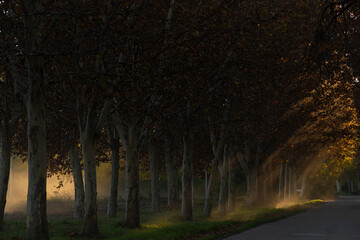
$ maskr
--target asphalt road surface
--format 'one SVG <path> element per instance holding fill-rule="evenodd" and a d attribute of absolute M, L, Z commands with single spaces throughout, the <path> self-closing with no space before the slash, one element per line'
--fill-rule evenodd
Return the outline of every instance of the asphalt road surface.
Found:
<path fill-rule="evenodd" d="M 335 201 L 327 203 L 318 208 L 311 209 L 305 212 L 274 222 L 257 227 L 236 235 L 226 238 L 226 240 L 323 240 L 360 240 L 360 197 L 341 197 Z"/>

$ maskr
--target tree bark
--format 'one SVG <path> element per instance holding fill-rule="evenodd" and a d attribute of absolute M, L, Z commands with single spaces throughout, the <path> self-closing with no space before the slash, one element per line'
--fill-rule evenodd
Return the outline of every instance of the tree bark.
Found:
<path fill-rule="evenodd" d="M 74 215 L 73 213 L 74 218 L 83 218 L 84 216 L 84 198 L 85 200 L 84 188 L 82 170 L 78 151 L 78 147 L 74 145 L 74 146 L 70 148 L 69 153 L 72 166 L 75 194 L 75 200 Z"/>
<path fill-rule="evenodd" d="M 82 149 L 84 164 L 85 186 L 85 209 L 83 227 L 83 232 L 85 235 L 92 236 L 97 235 L 99 232 L 97 210 L 97 189 L 96 166 L 96 136 L 101 130 L 107 115 L 109 106 L 108 101 L 106 101 L 102 108 L 99 118 L 97 119 L 94 113 L 94 103 L 91 103 L 87 106 L 85 106 L 84 91 L 81 91 L 77 97 L 76 109 L 78 117 L 78 121 L 80 133 L 80 138 Z"/>
<path fill-rule="evenodd" d="M 114 134 L 112 134 L 110 128 L 109 130 L 109 126 L 107 126 L 108 137 L 109 139 L 111 151 L 111 179 L 108 204 L 107 213 L 107 217 L 113 218 L 117 216 L 117 202 L 118 190 L 119 168 L 119 162 L 120 158 L 119 153 L 120 144 L 118 135 L 115 129 L 114 130 Z"/>
<path fill-rule="evenodd" d="M 289 178 L 288 183 L 288 198 L 291 198 L 291 191 L 293 178 L 292 177 L 292 170 L 289 166 L 289 176 L 288 180 Z"/>
<path fill-rule="evenodd" d="M 46 177 L 47 170 L 46 147 L 45 103 L 45 81 L 42 68 L 44 62 L 41 56 L 36 55 L 40 49 L 41 34 L 39 27 L 40 22 L 37 16 L 42 11 L 41 0 L 25 0 L 22 2 L 26 13 L 24 17 L 24 22 L 25 52 L 27 68 L 28 92 L 28 97 L 26 106 L 27 110 L 28 130 L 27 128 L 28 144 L 28 184 L 27 207 L 27 239 L 36 239 L 38 240 L 49 239 L 46 209 Z"/>
<path fill-rule="evenodd" d="M 301 189 L 300 194 L 300 198 L 303 198 L 305 196 L 305 192 L 306 180 L 306 175 L 303 175 Z"/>
<path fill-rule="evenodd" d="M 285 165 L 284 180 L 284 190 L 283 188 L 284 194 L 283 198 L 285 201 L 287 193 L 287 188 L 288 172 L 288 162 L 286 161 Z"/>
<path fill-rule="evenodd" d="M 228 164 L 228 201 L 228 212 L 230 212 L 234 211 L 235 207 L 235 202 L 234 185 L 234 180 L 235 176 L 234 171 L 234 163 L 233 159 L 229 159 Z"/>
<path fill-rule="evenodd" d="M 282 165 L 283 165 L 282 161 L 280 162 L 279 175 L 278 190 L 278 201 L 282 200 L 281 199 L 282 182 Z"/>
<path fill-rule="evenodd" d="M 125 200 L 125 226 L 132 228 L 138 228 L 140 225 L 139 197 L 139 166 L 137 148 L 137 143 L 136 124 L 132 123 L 129 127 L 128 132 L 128 140 L 126 150 L 126 167 Z"/>
<path fill-rule="evenodd" d="M 85 187 L 85 212 L 83 226 L 83 233 L 90 236 L 95 235 L 99 233 L 97 211 L 97 191 L 96 168 L 96 151 L 95 153 L 96 145 L 95 136 L 91 136 L 94 134 L 81 134 L 82 152 L 83 152 L 84 162 Z"/>
<path fill-rule="evenodd" d="M 247 176 L 247 194 L 246 203 L 248 206 L 252 206 L 256 204 L 257 198 L 257 169 L 251 169 L 250 173 Z"/>
<path fill-rule="evenodd" d="M 225 216 L 226 214 L 226 197 L 227 191 L 226 191 L 228 176 L 228 147 L 225 147 L 224 151 L 223 158 L 222 166 L 219 167 L 220 179 L 220 188 L 218 204 L 218 214 L 221 216 Z"/>
<path fill-rule="evenodd" d="M 12 136 L 10 128 L 9 130 L 9 125 L 5 123 L 2 127 L 1 142 L 0 165 L 0 231 L 3 231 L 4 227 L 4 213 L 6 202 L 7 193 L 9 181 L 10 167 L 11 152 L 12 144 Z"/>
<path fill-rule="evenodd" d="M 160 210 L 160 193 L 159 184 L 158 163 L 158 151 L 157 140 L 152 137 L 151 136 L 149 151 L 150 161 L 151 181 L 151 211 L 154 212 L 159 212 Z"/>
<path fill-rule="evenodd" d="M 165 155 L 166 167 L 167 181 L 168 201 L 168 207 L 173 208 L 178 198 L 177 181 L 177 171 L 176 166 L 174 160 L 170 155 L 170 144 L 168 139 L 166 139 L 165 148 Z"/>
<path fill-rule="evenodd" d="M 223 156 L 225 140 L 225 125 L 222 126 L 220 132 L 218 139 L 216 139 L 215 133 L 213 129 L 214 128 L 212 119 L 210 117 L 208 118 L 210 130 L 210 135 L 212 146 L 214 157 L 213 161 L 212 162 L 212 167 L 210 173 L 209 181 L 207 183 L 207 188 L 205 194 L 204 216 L 208 218 L 211 214 L 212 206 L 212 202 L 214 187 L 214 183 L 216 175 L 216 170 L 218 167 L 220 161 Z M 224 120 L 227 121 L 229 116 L 230 106 L 229 104 L 226 104 L 226 106 L 224 114 Z"/>
<path fill-rule="evenodd" d="M 338 194 L 342 192 L 341 185 L 340 181 L 338 180 L 336 180 L 336 186 L 337 192 Z"/>
<path fill-rule="evenodd" d="M 184 133 L 183 140 L 183 145 L 184 151 L 183 155 L 182 178 L 182 207 L 181 216 L 186 220 L 192 220 L 193 216 L 192 215 L 192 184 L 191 186 L 192 178 L 192 133 L 188 130 Z"/>

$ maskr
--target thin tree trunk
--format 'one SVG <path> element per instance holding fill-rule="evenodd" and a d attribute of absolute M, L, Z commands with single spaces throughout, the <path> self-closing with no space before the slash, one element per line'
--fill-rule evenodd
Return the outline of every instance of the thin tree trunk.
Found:
<path fill-rule="evenodd" d="M 273 183 L 273 178 L 272 165 L 272 161 L 270 158 L 269 169 L 269 173 L 270 189 L 271 194 L 274 190 Z"/>
<path fill-rule="evenodd" d="M 165 155 L 166 167 L 167 181 L 168 201 L 168 207 L 173 208 L 178 198 L 177 181 L 177 171 L 175 163 L 173 158 L 171 158 L 170 153 L 170 143 L 168 139 L 166 139 L 165 148 Z"/>
<path fill-rule="evenodd" d="M 297 197 L 297 180 L 296 167 L 293 167 L 293 191 L 292 189 L 294 197 Z"/>
<path fill-rule="evenodd" d="M 293 178 L 292 180 L 292 170 L 289 166 L 289 171 L 288 186 L 288 198 L 291 198 L 291 194 L 292 182 Z"/>
<path fill-rule="evenodd" d="M 75 200 L 74 215 L 73 213 L 74 218 L 83 218 L 84 216 L 84 201 L 85 197 L 84 192 L 84 188 L 82 170 L 79 157 L 78 148 L 77 146 L 74 146 L 69 149 L 69 153 L 72 166 L 73 177 L 74 181 L 75 196 Z"/>
<path fill-rule="evenodd" d="M 226 191 L 228 176 L 228 149 L 226 146 L 224 150 L 222 166 L 219 166 L 220 178 L 220 188 L 218 206 L 218 214 L 221 216 L 225 216 L 226 214 L 226 197 L 227 191 Z"/>
<path fill-rule="evenodd" d="M 182 177 L 182 207 L 181 216 L 186 220 L 192 220 L 193 216 L 192 215 L 192 189 L 191 185 L 192 179 L 192 135 L 187 129 L 183 138 L 183 145 L 184 151 L 183 156 Z"/>
<path fill-rule="evenodd" d="M 4 124 L 1 136 L 1 143 L 0 164 L 0 231 L 3 231 L 4 227 L 4 213 L 6 202 L 7 193 L 9 181 L 10 167 L 11 152 L 12 144 L 12 136 L 11 131 L 9 128 L 8 124 Z"/>
<path fill-rule="evenodd" d="M 338 195 L 340 192 L 341 194 L 342 189 L 341 191 L 341 184 L 337 179 L 336 182 L 336 187 Z"/>
<path fill-rule="evenodd" d="M 206 196 L 208 182 L 207 177 L 207 169 L 205 169 L 204 173 L 204 177 L 205 183 L 204 181 L 205 189 L 204 194 L 205 192 L 204 196 Z"/>
<path fill-rule="evenodd" d="M 234 163 L 233 159 L 230 159 L 228 162 L 228 208 L 228 212 L 230 212 L 234 211 L 235 207 L 235 202 L 234 185 Z"/>
<path fill-rule="evenodd" d="M 300 198 L 303 198 L 305 196 L 305 192 L 306 180 L 306 175 L 303 175 L 301 189 L 300 194 Z"/>
<path fill-rule="evenodd" d="M 285 201 L 287 193 L 287 189 L 288 173 L 288 162 L 286 161 L 285 165 L 284 180 L 284 187 L 283 192 L 284 190 L 284 195 L 283 197 Z"/>
<path fill-rule="evenodd" d="M 357 176 L 356 180 L 357 182 L 357 195 L 360 195 L 360 179 L 359 168 L 358 166 L 356 170 Z"/>
<path fill-rule="evenodd" d="M 191 183 L 192 193 L 192 207 L 194 210 L 195 204 L 195 180 L 194 175 L 193 175 Z"/>
<path fill-rule="evenodd" d="M 216 177 L 216 173 L 218 166 L 219 163 L 223 153 L 223 147 L 221 147 L 216 150 L 214 158 L 213 163 L 211 170 L 209 179 L 207 183 L 207 189 L 205 199 L 204 211 L 204 215 L 205 217 L 209 217 L 211 214 L 212 207 L 212 203 L 214 188 L 214 182 Z"/>
<path fill-rule="evenodd" d="M 282 162 L 281 160 L 279 171 L 279 179 L 278 194 L 278 201 L 282 200 L 281 199 L 282 182 Z"/>
<path fill-rule="evenodd" d="M 252 206 L 256 204 L 257 196 L 257 169 L 251 169 L 251 170 L 248 176 L 247 177 L 247 196 L 246 203 L 248 206 Z"/>
<path fill-rule="evenodd" d="M 152 212 L 159 212 L 160 210 L 160 197 L 159 182 L 158 165 L 157 144 L 156 139 L 152 138 L 151 136 L 149 151 L 150 160 L 151 180 L 151 208 Z"/>
<path fill-rule="evenodd" d="M 266 176 L 262 177 L 264 178 L 263 181 L 263 200 L 265 204 L 267 200 L 267 178 Z"/>
<path fill-rule="evenodd" d="M 109 126 L 107 126 L 108 137 L 110 141 L 111 155 L 111 179 L 108 204 L 107 213 L 107 217 L 113 218 L 117 216 L 117 204 L 119 173 L 119 162 L 120 158 L 119 153 L 120 144 L 118 135 L 116 130 L 115 128 L 112 135 L 112 133 Z"/>

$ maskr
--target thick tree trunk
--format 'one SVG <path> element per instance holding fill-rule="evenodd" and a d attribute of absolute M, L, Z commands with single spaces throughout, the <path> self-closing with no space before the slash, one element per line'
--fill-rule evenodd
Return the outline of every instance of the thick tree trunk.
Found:
<path fill-rule="evenodd" d="M 150 141 L 149 151 L 150 161 L 151 181 L 151 211 L 154 212 L 159 212 L 160 210 L 160 193 L 159 184 L 158 163 L 158 158 L 157 141 L 153 137 Z"/>
<path fill-rule="evenodd" d="M 83 226 L 83 233 L 90 236 L 95 235 L 99 233 L 97 211 L 97 192 L 96 169 L 96 153 L 95 148 L 96 150 L 96 145 L 95 136 L 90 136 L 94 134 L 82 134 L 81 139 L 84 162 L 85 187 L 85 212 Z"/>
<path fill-rule="evenodd" d="M 30 98 L 27 106 L 28 128 L 28 184 L 27 207 L 27 239 L 49 239 L 48 230 L 48 226 L 46 210 L 46 177 L 47 170 L 46 147 L 46 138 L 44 104 L 44 97 L 43 86 L 40 86 L 39 81 L 36 81 L 38 77 L 34 74 L 36 76 L 29 76 L 31 82 L 29 92 Z"/>
<path fill-rule="evenodd" d="M 82 170 L 77 146 L 74 146 L 70 148 L 69 153 L 72 166 L 73 177 L 74 181 L 75 196 L 75 200 L 74 215 L 73 213 L 74 218 L 83 218 L 84 216 L 84 201 L 85 197 L 84 192 L 84 188 Z"/>
<path fill-rule="evenodd" d="M 41 0 L 24 0 L 22 3 L 27 14 L 24 16 L 25 34 L 25 53 L 27 64 L 28 92 L 28 97 L 26 106 L 27 110 L 28 130 L 27 128 L 28 144 L 28 184 L 27 207 L 27 239 L 36 239 L 38 240 L 49 239 L 46 209 L 46 177 L 47 172 L 46 139 L 45 110 L 45 81 L 42 68 L 43 64 L 42 57 L 37 55 L 40 48 L 41 32 L 39 32 L 39 23 L 38 14 L 41 13 Z"/>
<path fill-rule="evenodd" d="M 182 207 L 181 216 L 186 220 L 192 220 L 193 216 L 192 215 L 192 175 L 192 138 L 191 134 L 188 130 L 185 134 L 183 138 L 183 143 L 184 151 L 183 156 L 182 177 Z"/>
<path fill-rule="evenodd" d="M 139 166 L 137 148 L 137 137 L 135 123 L 133 123 L 128 130 L 128 138 L 126 150 L 126 167 L 125 200 L 125 226 L 132 228 L 136 228 L 140 226 L 139 196 Z"/>
<path fill-rule="evenodd" d="M 166 168 L 167 180 L 168 201 L 168 207 L 173 208 L 178 198 L 177 178 L 177 171 L 176 166 L 174 160 L 170 155 L 170 145 L 169 140 L 166 140 L 165 153 Z"/>
<path fill-rule="evenodd" d="M 218 204 L 218 214 L 221 216 L 225 216 L 226 214 L 226 203 L 227 191 L 226 191 L 228 176 L 228 155 L 227 150 L 224 150 L 224 154 L 222 166 L 219 167 L 220 177 L 220 188 Z"/>
<path fill-rule="evenodd" d="M 107 213 L 107 217 L 113 218 L 117 216 L 117 202 L 118 190 L 119 168 L 119 162 L 120 158 L 119 153 L 120 144 L 119 139 L 117 136 L 111 136 L 111 132 L 108 132 L 109 136 L 111 152 L 111 179 L 108 204 Z"/>
<path fill-rule="evenodd" d="M 0 231 L 3 231 L 4 225 L 4 213 L 6 202 L 7 193 L 9 181 L 10 167 L 11 152 L 12 140 L 12 135 L 9 128 L 8 124 L 4 124 L 1 137 L 1 143 L 0 164 Z"/>

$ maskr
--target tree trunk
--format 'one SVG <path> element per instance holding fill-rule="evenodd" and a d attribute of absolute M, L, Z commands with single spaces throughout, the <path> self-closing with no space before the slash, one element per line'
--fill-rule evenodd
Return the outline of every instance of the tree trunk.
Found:
<path fill-rule="evenodd" d="M 79 157 L 78 148 L 77 146 L 74 146 L 70 148 L 69 153 L 72 166 L 75 194 L 75 202 L 74 215 L 73 213 L 74 218 L 83 218 L 84 216 L 84 201 L 85 197 L 84 192 L 84 188 L 82 170 Z"/>
<path fill-rule="evenodd" d="M 195 178 L 194 173 L 192 168 L 192 170 L 193 174 L 191 183 L 192 197 L 192 207 L 194 210 L 195 206 Z"/>
<path fill-rule="evenodd" d="M 291 198 L 291 194 L 292 182 L 293 178 L 292 180 L 292 170 L 289 166 L 289 176 L 288 180 L 289 178 L 288 183 L 288 198 Z"/>
<path fill-rule="evenodd" d="M 228 176 L 228 153 L 227 146 L 224 151 L 223 161 L 222 166 L 219 167 L 220 179 L 220 188 L 218 206 L 218 214 L 221 216 L 225 216 L 226 214 L 226 197 L 227 191 L 226 191 Z"/>
<path fill-rule="evenodd" d="M 212 201 L 214 189 L 214 183 L 215 181 L 217 168 L 223 154 L 223 152 L 224 148 L 221 146 L 216 150 L 211 170 L 209 179 L 207 185 L 207 189 L 205 199 L 204 211 L 204 215 L 205 217 L 209 217 L 211 215 L 212 205 Z"/>
<path fill-rule="evenodd" d="M 256 204 L 257 193 L 257 169 L 251 169 L 251 170 L 248 176 L 247 177 L 247 196 L 246 203 L 248 206 L 252 206 Z"/>
<path fill-rule="evenodd" d="M 234 211 L 235 207 L 235 202 L 234 185 L 234 180 L 235 176 L 234 171 L 234 163 L 233 159 L 229 159 L 228 164 L 228 208 L 228 212 L 230 212 Z"/>
<path fill-rule="evenodd" d="M 267 199 L 267 177 L 265 176 L 263 176 L 263 202 L 266 203 Z"/>
<path fill-rule="evenodd" d="M 341 185 L 340 181 L 336 180 L 336 186 L 337 192 L 338 194 L 342 192 Z"/>
<path fill-rule="evenodd" d="M 39 45 L 41 38 L 41 33 L 38 31 L 40 22 L 37 15 L 41 12 L 41 0 L 24 0 L 22 3 L 27 14 L 24 16 L 25 42 L 25 52 L 27 67 L 28 91 L 28 98 L 26 106 L 27 110 L 28 130 L 27 128 L 28 144 L 28 184 L 27 207 L 27 239 L 36 239 L 38 240 L 49 239 L 48 228 L 48 224 L 46 210 L 46 179 L 47 175 L 46 136 L 45 113 L 45 81 L 42 68 L 43 64 L 43 58 L 36 53 L 41 49 Z"/>
<path fill-rule="evenodd" d="M 173 208 L 178 198 L 177 181 L 177 171 L 175 163 L 173 158 L 171 158 L 170 153 L 170 145 L 169 140 L 166 140 L 165 153 L 166 168 L 167 180 L 168 201 L 168 207 Z"/>
<path fill-rule="evenodd" d="M 9 181 L 10 167 L 11 152 L 12 144 L 12 136 L 11 131 L 9 128 L 8 124 L 4 124 L 1 137 L 1 143 L 0 164 L 0 231 L 3 231 L 4 227 L 4 213 L 6 202 L 7 193 Z"/>
<path fill-rule="evenodd" d="M 205 190 L 204 188 L 205 192 L 204 190 L 204 195 L 206 198 L 206 195 L 208 183 L 207 174 L 208 176 L 207 169 L 205 169 L 204 174 L 204 184 Z"/>
<path fill-rule="evenodd" d="M 284 187 L 283 192 L 284 190 L 284 197 L 283 195 L 284 200 L 286 199 L 287 189 L 288 173 L 288 162 L 286 161 L 285 165 L 284 180 Z"/>
<path fill-rule="evenodd" d="M 359 197 L 360 193 L 360 180 L 359 167 L 357 167 L 356 171 L 357 175 L 356 179 L 357 185 L 357 194 Z"/>
<path fill-rule="evenodd" d="M 278 188 L 278 201 L 282 200 L 281 199 L 282 182 L 282 162 L 281 160 L 279 171 L 279 181 L 278 185 L 279 183 Z"/>
<path fill-rule="evenodd" d="M 269 169 L 269 175 L 270 189 L 271 194 L 274 190 L 273 183 L 273 178 L 272 165 L 272 161 L 270 158 Z"/>
<path fill-rule="evenodd" d="M 125 226 L 132 228 L 138 228 L 140 225 L 140 220 L 139 197 L 139 163 L 137 149 L 137 143 L 136 124 L 132 123 L 129 127 L 128 132 L 128 138 L 126 150 L 126 167 L 125 200 Z"/>
<path fill-rule="evenodd" d="M 83 225 L 83 233 L 90 236 L 95 235 L 99 233 L 97 211 L 97 192 L 96 169 L 96 151 L 95 153 L 96 145 L 95 136 L 90 136 L 94 134 L 81 134 L 81 139 L 84 162 L 85 187 L 85 213 Z"/>
<path fill-rule="evenodd" d="M 306 175 L 303 175 L 301 189 L 300 194 L 300 198 L 303 198 L 305 196 L 305 192 L 306 180 Z"/>
<path fill-rule="evenodd" d="M 294 197 L 297 197 L 297 178 L 296 167 L 293 167 L 293 190 L 292 190 Z"/>
<path fill-rule="evenodd" d="M 184 151 L 183 155 L 182 178 L 182 207 L 181 216 L 186 220 L 192 220 L 193 216 L 192 215 L 192 183 L 191 185 L 192 179 L 192 138 L 191 134 L 188 129 L 186 132 L 185 130 L 185 134 L 183 137 L 183 143 Z"/>
<path fill-rule="evenodd" d="M 151 136 L 149 151 L 150 160 L 151 180 L 151 211 L 154 212 L 159 212 L 160 210 L 160 195 L 159 184 L 158 163 L 158 159 L 157 140 L 152 137 Z"/>
<path fill-rule="evenodd" d="M 107 212 L 107 216 L 111 218 L 113 218 L 117 216 L 117 202 L 118 190 L 119 168 L 119 159 L 120 161 L 119 150 L 120 146 L 119 139 L 116 133 L 116 130 L 114 130 L 115 136 L 112 136 L 111 132 L 108 128 L 108 133 L 110 142 L 111 154 L 111 179 L 109 196 Z"/>

